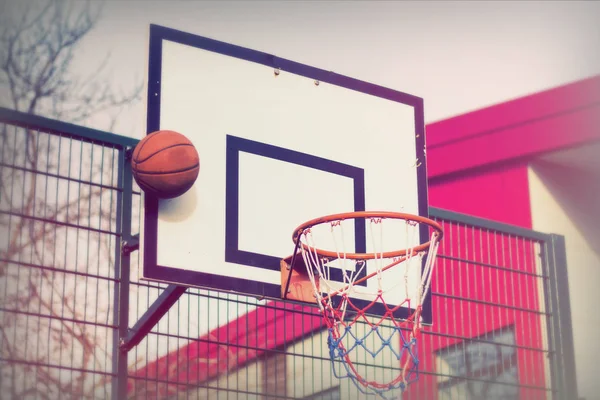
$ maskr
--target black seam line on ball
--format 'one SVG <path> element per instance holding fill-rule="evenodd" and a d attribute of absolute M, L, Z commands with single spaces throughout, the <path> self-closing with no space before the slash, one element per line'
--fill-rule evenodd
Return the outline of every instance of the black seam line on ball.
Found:
<path fill-rule="evenodd" d="M 167 147 L 162 148 L 151 154 L 142 160 L 136 161 L 134 162 L 139 165 L 143 163 L 157 154 L 165 150 L 176 147 L 181 146 L 189 146 L 193 147 L 193 146 L 187 143 L 177 143 L 179 144 L 174 144 Z"/>
<path fill-rule="evenodd" d="M 192 170 L 198 167 L 199 167 L 199 163 L 195 165 L 194 166 L 176 170 L 163 171 L 149 172 L 140 171 L 134 168 L 134 172 L 138 175 L 147 175 L 145 176 L 153 175 L 158 175 L 169 174 L 185 172 Z"/>

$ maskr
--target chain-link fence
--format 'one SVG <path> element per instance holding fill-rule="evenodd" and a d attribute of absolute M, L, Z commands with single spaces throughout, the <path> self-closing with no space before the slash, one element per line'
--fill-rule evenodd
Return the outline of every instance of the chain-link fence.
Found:
<path fill-rule="evenodd" d="M 136 140 L 0 108 L 0 360 L 2 398 L 69 398 L 314 399 L 351 399 L 365 397 L 349 379 L 337 379 L 332 372 L 324 328 L 316 307 L 205 290 L 183 288 L 139 280 L 141 267 L 136 249 L 141 195 L 132 179 L 127 157 Z M 430 215 L 446 229 L 432 285 L 433 324 L 425 328 L 419 345 L 420 377 L 403 396 L 413 399 L 511 399 L 574 398 L 576 392 L 563 237 L 534 232 L 433 208 Z M 397 371 L 396 362 L 371 365 L 366 353 L 361 362 L 371 367 L 372 378 Z"/>

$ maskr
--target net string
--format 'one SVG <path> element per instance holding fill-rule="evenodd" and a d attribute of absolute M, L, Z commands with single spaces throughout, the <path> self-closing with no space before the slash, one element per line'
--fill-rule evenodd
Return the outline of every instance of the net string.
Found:
<path fill-rule="evenodd" d="M 362 260 L 360 267 L 348 270 L 347 262 L 356 262 L 347 257 L 342 220 L 329 223 L 337 257 L 341 265 L 343 283 L 331 281 L 331 261 L 320 256 L 311 229 L 306 229 L 301 236 L 306 245 L 301 251 L 318 304 L 332 334 L 330 346 L 332 361 L 336 358 L 344 358 L 347 376 L 367 389 L 381 395 L 382 391 L 397 388 L 404 389 L 410 382 L 418 361 L 416 357 L 416 341 L 421 328 L 421 311 L 422 303 L 430 287 L 433 267 L 439 243 L 437 232 L 432 233 L 430 249 L 424 252 L 414 252 L 410 245 L 412 237 L 408 232 L 417 232 L 418 223 L 405 220 L 405 244 L 406 256 L 393 259 L 390 265 L 405 263 L 404 277 L 384 292 L 382 283 L 385 258 L 383 256 L 383 222 L 381 218 L 370 219 L 370 228 L 377 285 L 369 291 L 357 290 L 356 281 L 368 264 L 366 260 Z M 373 324 L 363 314 L 362 310 L 355 306 L 348 297 L 355 292 L 374 296 L 373 302 L 380 301 L 384 304 L 387 312 L 391 311 L 385 303 L 383 294 L 403 283 L 407 299 L 401 304 L 393 308 L 397 309 L 403 304 L 411 309 L 411 296 L 414 300 L 414 312 L 403 322 L 397 323 L 392 313 L 390 318 L 402 339 L 401 354 L 396 356 L 401 362 L 401 373 L 393 380 L 385 384 L 368 381 L 361 376 L 350 359 L 349 354 L 357 345 L 345 349 L 342 339 L 361 316 L 383 340 L 377 328 L 383 323 L 383 319 Z M 409 295 L 409 270 L 415 260 L 421 261 L 426 252 L 427 256 L 425 263 L 419 262 L 423 269 L 414 297 Z M 345 322 L 348 307 L 357 314 L 349 323 Z M 338 226 L 342 236 L 341 245 L 335 234 Z M 332 301 L 337 296 L 341 302 L 336 307 Z M 373 234 L 374 226 L 379 226 L 378 235 Z M 408 328 L 407 337 L 403 335 L 401 330 Z M 361 341 L 358 337 L 353 336 L 357 344 Z M 375 236 L 380 236 L 377 244 Z"/>
<path fill-rule="evenodd" d="M 305 265 L 311 265 L 315 269 L 309 271 L 312 283 L 316 282 L 317 277 L 320 277 L 320 284 L 327 294 L 350 292 L 356 294 L 373 295 L 379 293 L 385 293 L 394 289 L 403 282 L 397 282 L 394 286 L 390 286 L 384 291 L 382 286 L 384 269 L 383 244 L 383 230 L 381 218 L 373 224 L 379 225 L 380 235 L 371 234 L 373 246 L 375 250 L 373 262 L 377 278 L 377 291 L 364 291 L 354 284 L 368 266 L 368 262 L 363 260 L 357 262 L 359 269 L 348 268 L 348 263 L 354 261 L 347 258 L 347 254 L 344 244 L 345 240 L 341 240 L 342 246 L 338 246 L 339 241 L 336 236 L 332 234 L 337 260 L 341 260 L 341 266 L 343 282 L 336 282 L 331 279 L 331 266 L 329 261 L 318 254 L 317 246 L 310 228 L 302 234 L 308 250 L 301 252 Z M 397 257 L 391 260 L 391 264 L 405 263 L 406 267 L 404 274 L 404 292 L 409 294 L 409 275 L 413 262 L 413 257 L 418 256 L 417 260 L 421 262 L 424 252 L 412 252 L 409 244 L 412 240 L 416 229 L 412 230 L 413 236 L 406 223 L 406 243 L 405 247 L 406 257 Z M 343 230 L 343 224 L 338 223 L 331 223 L 331 228 L 338 226 Z M 423 281 L 423 291 L 427 292 L 426 286 L 427 282 Z M 378 247 L 375 242 L 376 235 L 380 238 Z M 417 299 L 423 296 L 414 294 Z M 424 278 L 430 274 L 423 274 Z M 410 298 L 414 296 L 406 296 Z"/>

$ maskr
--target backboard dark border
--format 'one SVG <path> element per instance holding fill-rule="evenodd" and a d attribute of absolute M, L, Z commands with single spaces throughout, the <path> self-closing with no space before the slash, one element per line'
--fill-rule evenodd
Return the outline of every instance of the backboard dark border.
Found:
<path fill-rule="evenodd" d="M 169 41 L 260 64 L 315 80 L 411 106 L 414 110 L 417 153 L 417 158 L 421 165 L 417 170 L 419 215 L 428 217 L 427 167 L 425 152 L 425 131 L 423 99 L 412 95 L 303 64 L 258 51 L 162 26 L 151 24 L 149 34 L 148 87 L 147 114 L 147 134 L 160 129 L 162 56 L 162 41 Z M 243 279 L 222 279 L 215 275 L 157 265 L 157 250 L 158 200 L 151 197 L 145 197 L 144 210 L 143 278 L 187 286 L 199 287 L 279 299 L 280 291 L 279 285 L 260 283 Z M 427 296 L 424 302 L 422 315 L 424 323 L 431 323 L 431 296 Z M 420 241 L 425 242 L 430 239 L 427 226 L 422 226 L 420 232 Z"/>

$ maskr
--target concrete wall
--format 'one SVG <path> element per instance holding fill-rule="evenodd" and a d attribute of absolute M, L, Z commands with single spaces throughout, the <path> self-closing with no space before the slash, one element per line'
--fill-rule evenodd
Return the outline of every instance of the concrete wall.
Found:
<path fill-rule="evenodd" d="M 600 326 L 600 314 L 598 308 L 600 298 L 600 171 L 581 170 L 574 167 L 569 167 L 548 161 L 537 161 L 532 163 L 529 170 L 530 192 L 533 228 L 539 231 L 565 235 L 568 267 L 568 282 L 570 293 L 572 326 L 574 338 L 577 377 L 579 396 L 588 399 L 597 399 L 600 392 L 600 383 L 597 378 L 597 362 L 600 355 L 600 343 L 597 331 Z"/>

